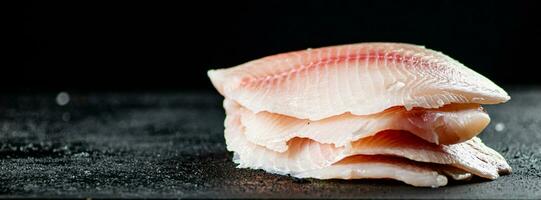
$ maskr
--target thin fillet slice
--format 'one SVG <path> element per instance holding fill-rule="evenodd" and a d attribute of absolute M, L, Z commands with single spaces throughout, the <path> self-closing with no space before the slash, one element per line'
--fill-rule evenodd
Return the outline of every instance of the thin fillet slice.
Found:
<path fill-rule="evenodd" d="M 388 178 L 398 180 L 414 186 L 423 187 L 437 187 L 447 185 L 447 178 L 426 165 L 420 165 L 416 162 L 402 158 L 390 156 L 374 156 L 356 155 L 344 159 L 330 166 L 319 169 L 305 171 L 300 173 L 296 174 L 297 177 L 302 178 L 333 179 L 369 179 Z"/>
<path fill-rule="evenodd" d="M 479 176 L 490 179 L 494 179 L 498 178 L 500 173 L 505 174 L 510 173 L 511 168 L 503 158 L 503 157 L 490 148 L 484 145 L 480 139 L 476 137 L 463 143 L 448 145 L 437 145 L 427 142 L 404 131 L 383 131 L 372 137 L 368 137 L 354 142 L 349 146 L 346 147 L 345 154 L 381 155 L 380 154 L 401 156 L 416 161 L 443 164 L 447 164 L 464 170 Z"/>
<path fill-rule="evenodd" d="M 246 139 L 244 133 L 245 129 L 242 125 L 238 111 L 241 106 L 231 101 L 223 101 L 227 114 L 225 125 L 225 136 L 228 150 L 236 153 L 234 161 L 239 164 L 239 167 L 259 169 L 263 169 L 269 172 L 281 174 L 290 174 L 294 176 L 298 173 L 308 170 L 320 169 L 331 165 L 347 157 L 358 154 L 369 155 L 391 155 L 408 158 L 415 161 L 442 164 L 447 164 L 485 178 L 496 179 L 500 173 L 509 173 L 511 169 L 502 157 L 494 151 L 487 147 L 477 138 L 459 144 L 449 145 L 438 145 L 428 142 L 405 131 L 384 131 L 370 137 L 364 138 L 344 147 L 338 147 L 328 144 L 322 144 L 306 138 L 295 138 L 289 142 L 289 149 L 285 152 L 280 153 L 252 143 Z"/>
<path fill-rule="evenodd" d="M 461 169 L 446 165 L 422 163 L 395 156 L 375 155 L 354 155 L 343 159 L 332 165 L 321 169 L 311 170 L 299 173 L 296 177 L 305 178 L 332 179 L 349 179 L 372 178 L 391 178 L 402 181 L 412 185 L 421 186 L 417 183 L 423 183 L 424 186 L 431 185 L 444 185 L 448 180 L 440 175 L 441 174 L 448 176 L 454 180 L 462 181 L 471 179 L 472 174 Z M 420 173 L 413 177 L 412 173 Z"/>
<path fill-rule="evenodd" d="M 319 120 L 348 112 L 355 115 L 366 115 L 378 113 L 395 106 L 405 106 L 408 110 L 414 107 L 437 108 L 450 103 L 464 103 L 493 104 L 505 102 L 510 99 L 507 93 L 493 82 L 444 54 L 415 45 L 394 43 L 360 43 L 292 52 L 269 56 L 226 69 L 210 70 L 208 75 L 216 89 L 227 98 L 234 100 L 255 113 L 263 111 L 285 115 L 301 119 Z"/>
<path fill-rule="evenodd" d="M 290 139 L 298 137 L 311 139 L 321 143 L 331 144 L 340 147 L 358 139 L 370 136 L 384 130 L 406 130 L 430 142 L 438 144 L 451 144 L 463 142 L 472 138 L 480 133 L 491 122 L 488 114 L 477 104 L 450 104 L 438 109 L 422 109 L 418 108 L 408 111 L 403 107 L 395 107 L 377 114 L 361 116 L 353 115 L 348 113 L 316 121 L 305 120 L 267 112 L 254 113 L 243 107 L 239 109 L 242 124 L 245 128 L 245 135 L 249 141 L 275 151 L 284 152 L 288 148 L 287 143 Z M 224 101 L 232 101 L 227 99 Z"/>

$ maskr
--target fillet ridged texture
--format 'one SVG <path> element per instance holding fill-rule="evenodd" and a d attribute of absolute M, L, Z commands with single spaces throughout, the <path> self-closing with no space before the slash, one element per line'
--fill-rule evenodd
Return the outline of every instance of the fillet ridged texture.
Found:
<path fill-rule="evenodd" d="M 403 157 L 413 161 L 449 165 L 488 179 L 496 179 L 500 173 L 509 173 L 511 169 L 502 157 L 493 150 L 483 144 L 477 137 L 463 143 L 451 145 L 437 145 L 426 141 L 406 132 L 400 131 L 384 131 L 373 136 L 361 139 L 345 147 L 336 147 L 332 145 L 319 143 L 309 139 L 301 138 L 295 138 L 289 142 L 289 149 L 285 152 L 280 153 L 252 143 L 247 140 L 244 134 L 245 128 L 242 124 L 238 110 L 241 106 L 231 101 L 223 101 L 227 112 L 225 136 L 228 150 L 236 152 L 234 161 L 244 168 L 263 169 L 270 172 L 281 174 L 288 174 L 302 178 L 308 177 L 321 178 L 326 176 L 309 176 L 303 173 L 316 170 L 320 171 L 348 157 L 356 155 L 389 155 Z M 334 178 L 342 178 L 341 174 L 335 174 Z M 387 178 L 397 178 L 391 176 Z M 402 176 L 400 180 L 404 181 Z"/>
<path fill-rule="evenodd" d="M 316 121 L 305 120 L 278 114 L 266 112 L 254 113 L 243 107 L 239 109 L 242 124 L 245 128 L 245 134 L 249 141 L 275 151 L 284 152 L 288 148 L 287 143 L 290 139 L 298 137 L 311 139 L 321 143 L 333 144 L 339 147 L 364 137 L 370 136 L 384 130 L 406 130 L 430 142 L 438 144 L 452 144 L 466 141 L 479 134 L 488 124 L 490 119 L 487 113 L 477 104 L 453 104 L 437 109 L 415 109 L 408 111 L 402 107 L 395 107 L 373 115 L 357 116 L 348 113 Z"/>
<path fill-rule="evenodd" d="M 348 112 L 355 115 L 365 115 L 374 114 L 395 106 L 404 106 L 409 109 L 414 107 L 437 108 L 449 103 L 465 103 L 494 104 L 504 102 L 510 99 L 506 92 L 491 81 L 455 60 L 441 53 L 415 45 L 395 43 L 363 43 L 312 49 L 269 56 L 228 69 L 210 70 L 208 74 L 213 84 L 222 95 L 237 102 L 255 113 L 262 111 L 285 115 L 301 119 L 318 120 Z"/>

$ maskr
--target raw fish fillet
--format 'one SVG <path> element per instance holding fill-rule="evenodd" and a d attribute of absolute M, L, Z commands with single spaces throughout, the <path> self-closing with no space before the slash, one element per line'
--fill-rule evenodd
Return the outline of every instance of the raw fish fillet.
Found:
<path fill-rule="evenodd" d="M 477 137 L 491 120 L 480 104 L 494 104 L 507 102 L 510 98 L 506 92 L 491 81 L 444 54 L 416 45 L 396 43 L 362 43 L 303 50 L 269 56 L 226 69 L 209 70 L 208 75 L 216 89 L 225 97 L 224 104 L 226 116 L 224 133 L 228 150 L 234 152 L 233 161 L 241 168 L 262 169 L 268 172 L 302 178 L 334 179 L 387 178 L 398 180 L 415 186 L 436 187 L 446 185 L 449 178 L 456 180 L 468 180 L 474 175 L 492 180 L 511 172 L 511 168 L 500 154 L 483 144 Z"/>
<path fill-rule="evenodd" d="M 342 161 L 336 160 L 335 164 L 329 163 L 317 163 L 318 155 L 308 155 L 313 152 L 289 150 L 287 153 L 278 153 L 248 142 L 242 135 L 243 128 L 240 124 L 240 119 L 239 115 L 232 113 L 230 109 L 226 109 L 227 114 L 225 122 L 225 134 L 228 151 L 235 151 L 233 161 L 239 165 L 236 167 L 243 168 L 262 169 L 266 171 L 278 174 L 290 174 L 297 177 L 302 178 L 337 179 L 372 178 L 389 178 L 401 181 L 415 186 L 424 187 L 439 187 L 447 184 L 447 178 L 435 170 L 425 166 L 420 166 L 411 161 L 405 159 L 375 156 L 363 156 L 359 155 L 351 157 L 347 157 Z"/>
<path fill-rule="evenodd" d="M 469 180 L 473 175 L 460 169 L 448 166 L 420 163 L 397 157 L 376 155 L 376 156 L 357 155 L 348 157 L 330 166 L 320 169 L 310 170 L 299 173 L 296 177 L 305 178 L 332 179 L 353 179 L 376 178 L 389 178 L 401 181 L 415 186 L 424 187 L 437 187 L 447 185 L 447 178 L 441 174 L 445 174 L 455 180 Z"/>
<path fill-rule="evenodd" d="M 296 138 L 290 141 L 288 151 L 280 153 L 252 143 L 246 139 L 244 133 L 245 129 L 241 122 L 239 112 L 241 106 L 232 101 L 225 100 L 224 104 L 227 114 L 225 125 L 225 136 L 228 150 L 235 152 L 234 160 L 242 168 L 264 169 L 266 171 L 279 174 L 290 174 L 297 177 L 309 177 L 304 175 L 297 175 L 304 172 L 324 169 L 345 158 L 356 155 L 389 155 L 407 158 L 414 161 L 449 165 L 488 179 L 496 179 L 500 173 L 509 173 L 511 168 L 499 154 L 483 144 L 477 137 L 462 143 L 451 145 L 436 145 L 404 131 L 384 131 L 373 136 L 361 139 L 343 147 L 338 147 L 328 144 L 322 144 L 306 138 Z M 341 178 L 341 174 L 335 176 L 328 175 L 324 177 Z M 321 178 L 310 173 L 315 178 Z M 390 174 L 388 178 L 394 178 Z"/>
<path fill-rule="evenodd" d="M 378 113 L 395 106 L 405 106 L 408 110 L 414 107 L 437 108 L 450 103 L 464 103 L 493 104 L 505 102 L 510 99 L 507 93 L 493 82 L 446 55 L 420 46 L 396 43 L 362 43 L 358 44 L 336 46 L 285 53 L 266 57 L 226 69 L 211 70 L 207 73 L 213 84 L 222 95 L 235 101 L 255 113 L 265 111 L 301 119 L 319 120 L 349 112 L 354 115 L 368 115 Z"/>
<path fill-rule="evenodd" d="M 270 113 L 265 111 L 256 114 L 245 108 L 240 107 L 241 122 L 245 129 L 245 135 L 249 141 L 275 151 L 282 152 L 288 150 L 287 142 L 294 137 L 308 138 L 321 143 L 332 144 L 339 147 L 361 138 L 370 136 L 384 130 L 406 130 L 430 142 L 438 144 L 452 144 L 466 141 L 477 135 L 487 126 L 490 121 L 488 114 L 477 104 L 450 104 L 438 109 L 415 109 L 408 111 L 402 107 L 394 107 L 376 114 L 361 116 L 353 115 L 348 113 L 316 121 L 295 118 L 284 115 Z"/>
<path fill-rule="evenodd" d="M 427 165 L 420 165 L 412 161 L 402 158 L 386 156 L 370 156 L 359 155 L 348 157 L 332 165 L 324 168 L 305 171 L 297 174 L 296 177 L 303 178 L 334 179 L 349 179 L 382 178 L 388 178 L 398 180 L 414 186 L 425 187 L 438 187 L 446 185 L 448 181 L 446 177 L 442 175 Z"/>

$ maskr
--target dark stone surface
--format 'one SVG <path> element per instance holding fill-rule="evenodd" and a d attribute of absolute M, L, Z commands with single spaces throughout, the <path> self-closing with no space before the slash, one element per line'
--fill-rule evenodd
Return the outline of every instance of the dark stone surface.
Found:
<path fill-rule="evenodd" d="M 158 93 L 140 94 L 71 94 L 71 100 L 66 106 L 59 106 L 55 101 L 56 94 L 22 95 L 3 95 L 0 99 L 0 197 L 178 197 L 182 198 L 197 197 L 285 197 L 290 198 L 319 197 L 336 198 L 340 197 L 367 198 L 535 198 L 541 198 L 541 87 L 507 88 L 513 99 L 505 104 L 486 107 L 493 120 L 481 136 L 485 143 L 503 154 L 515 171 L 494 181 L 477 179 L 464 183 L 451 182 L 449 186 L 438 188 L 416 188 L 393 180 L 366 180 L 344 181 L 301 180 L 283 176 L 269 174 L 259 170 L 236 169 L 230 153 L 226 152 L 223 135 L 223 124 L 224 114 L 221 104 L 222 98 L 213 92 Z M 495 126 L 498 122 L 505 125 L 504 131 L 496 131 Z"/>

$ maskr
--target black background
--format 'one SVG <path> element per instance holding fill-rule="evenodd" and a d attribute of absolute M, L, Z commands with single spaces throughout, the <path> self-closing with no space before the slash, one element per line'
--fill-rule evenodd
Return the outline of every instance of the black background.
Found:
<path fill-rule="evenodd" d="M 375 41 L 403 42 L 420 44 L 445 53 L 484 75 L 501 85 L 541 84 L 538 72 L 541 41 L 541 8 L 535 1 L 312 1 L 307 1 L 141 1 L 39 1 L 26 3 L 24 10 L 23 51 L 23 67 L 4 67 L 1 90 L 30 91 L 49 91 L 66 90 L 70 91 L 183 90 L 213 90 L 206 75 L 208 69 L 229 67 L 264 56 L 288 51 L 339 44 Z"/>

